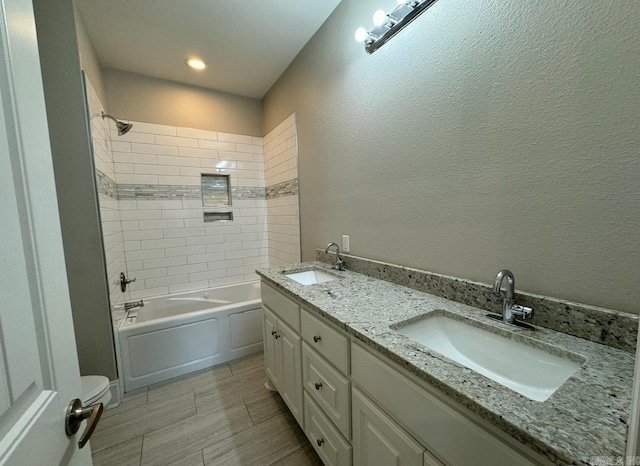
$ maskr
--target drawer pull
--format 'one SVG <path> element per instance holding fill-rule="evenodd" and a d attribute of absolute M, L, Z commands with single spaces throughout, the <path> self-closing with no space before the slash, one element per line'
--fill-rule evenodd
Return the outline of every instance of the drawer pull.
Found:
<path fill-rule="evenodd" d="M 319 343 L 317 342 L 321 341 L 321 336 L 314 336 L 313 339 L 315 343 Z"/>
<path fill-rule="evenodd" d="M 324 443 L 324 439 L 317 439 L 316 442 L 319 447 L 321 447 L 323 444 Z"/>
<path fill-rule="evenodd" d="M 315 386 L 316 390 L 320 390 L 322 387 L 323 386 L 322 383 L 315 383 Z"/>

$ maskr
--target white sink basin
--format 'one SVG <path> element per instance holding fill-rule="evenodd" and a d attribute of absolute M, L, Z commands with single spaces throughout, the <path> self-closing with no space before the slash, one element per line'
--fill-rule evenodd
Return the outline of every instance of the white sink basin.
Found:
<path fill-rule="evenodd" d="M 303 285 L 310 285 L 315 284 L 324 283 L 338 279 L 340 277 L 337 277 L 322 271 L 313 269 L 308 271 L 284 274 L 289 278 Z"/>
<path fill-rule="evenodd" d="M 581 363 L 574 361 L 580 358 L 574 355 L 569 359 L 496 334 L 440 314 L 397 328 L 398 332 L 419 343 L 535 401 L 545 401 L 572 375 L 579 370 Z"/>

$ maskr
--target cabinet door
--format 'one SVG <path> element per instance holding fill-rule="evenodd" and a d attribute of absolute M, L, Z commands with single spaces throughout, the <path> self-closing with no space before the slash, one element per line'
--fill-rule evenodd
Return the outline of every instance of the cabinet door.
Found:
<path fill-rule="evenodd" d="M 364 395 L 354 388 L 352 397 L 353 459 L 354 466 L 385 466 L 389 465 L 406 466 L 422 466 L 425 449 Z"/>
<path fill-rule="evenodd" d="M 292 330 L 283 322 L 279 320 L 277 332 L 277 343 L 276 348 L 278 355 L 280 374 L 280 382 L 279 391 L 283 399 L 300 425 L 304 425 L 303 421 L 303 401 L 301 342 L 302 338 Z"/>
<path fill-rule="evenodd" d="M 278 390 L 280 390 L 280 375 L 278 369 L 279 368 L 276 348 L 277 344 L 277 340 L 275 337 L 277 334 L 277 318 L 269 311 L 263 307 L 264 323 L 264 346 L 265 368 L 267 376 Z"/>

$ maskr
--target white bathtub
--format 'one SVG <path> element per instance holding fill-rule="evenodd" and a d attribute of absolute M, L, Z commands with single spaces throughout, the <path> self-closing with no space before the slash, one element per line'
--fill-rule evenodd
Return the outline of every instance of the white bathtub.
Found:
<path fill-rule="evenodd" d="M 118 328 L 118 334 L 121 356 L 121 375 L 124 380 L 124 390 L 127 392 L 263 350 L 260 282 L 251 282 L 168 296 L 145 299 L 143 307 L 130 310 Z"/>

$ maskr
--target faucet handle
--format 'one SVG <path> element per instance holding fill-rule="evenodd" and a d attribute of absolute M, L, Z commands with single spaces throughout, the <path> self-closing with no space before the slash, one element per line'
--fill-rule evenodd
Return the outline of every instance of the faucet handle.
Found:
<path fill-rule="evenodd" d="M 524 306 L 515 304 L 513 304 L 510 309 L 512 313 L 522 318 L 523 319 L 528 319 L 532 318 L 533 314 L 533 309 L 529 307 Z"/>

